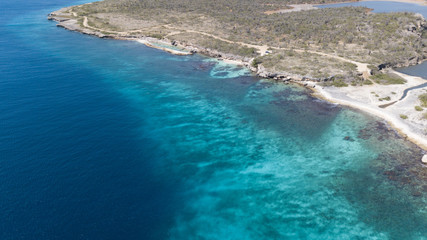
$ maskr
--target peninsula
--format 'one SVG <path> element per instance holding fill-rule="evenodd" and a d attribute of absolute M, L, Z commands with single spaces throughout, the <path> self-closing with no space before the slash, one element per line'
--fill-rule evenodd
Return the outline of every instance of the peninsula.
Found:
<path fill-rule="evenodd" d="M 283 1 L 243 0 L 202 0 L 198 1 L 182 0 L 105 0 L 97 2 L 64 8 L 49 14 L 49 18 L 58 22 L 58 26 L 103 38 L 111 38 L 138 41 L 147 45 L 180 55 L 199 53 L 245 65 L 260 76 L 274 79 L 283 82 L 293 81 L 313 89 L 315 95 L 333 102 L 350 106 L 382 117 L 409 139 L 427 151 L 427 109 L 427 92 L 423 87 L 427 80 L 410 76 L 394 71 L 393 68 L 419 64 L 427 58 L 427 23 L 422 15 L 404 12 L 388 13 L 373 13 L 371 9 L 360 7 L 328 8 L 317 8 L 315 4 L 326 4 L 334 1 L 298 0 Z"/>

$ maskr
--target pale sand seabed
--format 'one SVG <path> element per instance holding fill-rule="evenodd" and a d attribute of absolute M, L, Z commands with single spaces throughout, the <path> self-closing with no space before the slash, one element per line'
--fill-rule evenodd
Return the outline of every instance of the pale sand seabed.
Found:
<path fill-rule="evenodd" d="M 398 86 L 394 85 L 376 85 L 357 87 L 350 86 L 341 88 L 333 87 L 323 87 L 315 83 L 311 83 L 315 88 L 316 96 L 332 102 L 351 107 L 364 111 L 384 119 L 397 130 L 401 133 L 407 136 L 408 140 L 412 141 L 425 150 L 427 150 L 427 138 L 426 133 L 427 125 L 427 121 L 421 119 L 422 112 L 415 111 L 414 107 L 419 104 L 418 95 L 426 91 L 423 89 L 416 89 L 409 92 L 406 98 L 386 108 L 381 108 L 378 106 L 398 100 L 402 95 L 404 89 L 425 83 L 427 80 L 417 77 L 395 72 L 395 73 L 406 79 L 407 83 Z M 373 96 L 377 94 L 381 97 L 392 96 L 392 100 L 385 102 L 377 101 L 378 97 Z M 404 114 L 408 116 L 408 119 L 402 119 L 399 114 Z M 392 94 L 393 91 L 397 94 Z"/>
<path fill-rule="evenodd" d="M 245 66 L 248 64 L 244 64 L 246 63 L 240 60 L 234 60 L 222 58 L 220 59 L 218 59 L 228 64 L 232 64 L 241 66 Z"/>

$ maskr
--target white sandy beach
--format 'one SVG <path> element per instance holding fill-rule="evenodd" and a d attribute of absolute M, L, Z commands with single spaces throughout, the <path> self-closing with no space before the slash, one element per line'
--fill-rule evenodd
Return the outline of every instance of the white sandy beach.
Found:
<path fill-rule="evenodd" d="M 350 86 L 342 88 L 332 87 L 323 87 L 315 83 L 309 83 L 315 86 L 315 95 L 329 101 L 361 110 L 379 117 L 385 120 L 393 127 L 402 134 L 425 150 L 427 150 L 427 121 L 422 118 L 422 112 L 415 111 L 414 107 L 419 104 L 418 95 L 426 92 L 425 89 L 418 89 L 410 91 L 407 96 L 401 101 L 397 101 L 402 95 L 404 89 L 422 84 L 427 81 L 419 77 L 415 77 L 400 73 L 397 73 L 408 81 L 406 84 L 398 85 L 376 85 L 357 87 Z M 381 102 L 374 95 L 391 97 L 391 101 Z M 379 105 L 390 103 L 396 101 L 396 103 L 386 108 L 380 108 Z M 399 116 L 402 114 L 406 115 L 408 119 L 403 119 Z"/>

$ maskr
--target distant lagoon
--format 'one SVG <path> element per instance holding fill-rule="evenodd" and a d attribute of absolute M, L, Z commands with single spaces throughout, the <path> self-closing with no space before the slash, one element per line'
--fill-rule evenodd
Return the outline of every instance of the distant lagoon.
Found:
<path fill-rule="evenodd" d="M 382 12 L 413 12 L 422 14 L 427 19 L 427 6 L 425 6 L 413 3 L 394 2 L 378 1 L 360 1 L 362 2 L 357 2 L 334 4 L 319 5 L 316 7 L 323 8 L 337 7 L 352 6 L 358 6 L 367 7 L 373 9 L 373 12 L 381 13 Z M 403 68 L 395 69 L 401 72 L 409 75 L 418 76 L 427 79 L 427 62 L 414 66 Z"/>

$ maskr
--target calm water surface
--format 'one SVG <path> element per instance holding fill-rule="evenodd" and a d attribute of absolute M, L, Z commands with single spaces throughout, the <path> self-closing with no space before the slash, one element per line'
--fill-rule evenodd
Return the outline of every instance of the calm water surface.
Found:
<path fill-rule="evenodd" d="M 199 56 L 178 57 L 146 47 L 135 42 L 100 39 L 64 30 L 46 20 L 46 14 L 63 6 L 82 3 L 62 0 L 48 1 L 0 1 L 0 213 L 0 239 L 330 239 L 427 239 L 427 171 L 419 162 L 423 152 L 412 144 L 402 139 L 379 119 L 313 99 L 304 88 L 274 83 L 253 77 L 247 70 Z"/>

